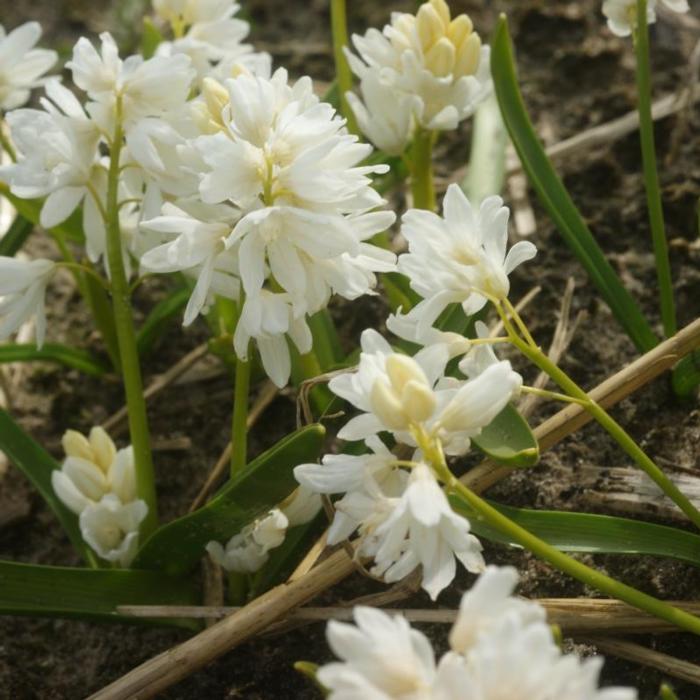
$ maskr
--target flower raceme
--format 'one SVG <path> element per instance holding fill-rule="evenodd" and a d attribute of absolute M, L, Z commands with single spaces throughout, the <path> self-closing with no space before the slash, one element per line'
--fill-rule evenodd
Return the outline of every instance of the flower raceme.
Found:
<path fill-rule="evenodd" d="M 41 77 L 53 67 L 57 60 L 57 53 L 51 50 L 34 48 L 41 35 L 41 26 L 36 22 L 27 22 L 7 34 L 4 27 L 0 24 L 0 110 L 12 110 L 26 104 L 29 99 L 31 90 L 43 84 L 46 79 Z"/>
<path fill-rule="evenodd" d="M 607 19 L 608 26 L 612 33 L 618 36 L 624 37 L 631 35 L 636 25 L 637 7 L 637 0 L 604 0 L 602 8 L 603 13 Z M 662 4 L 672 11 L 679 13 L 689 12 L 689 6 L 687 0 L 661 0 Z M 657 0 L 647 0 L 647 21 L 650 25 L 656 21 L 656 10 Z"/>
<path fill-rule="evenodd" d="M 360 80 L 361 99 L 353 93 L 348 93 L 347 98 L 362 130 L 375 145 L 390 154 L 401 154 L 410 140 L 416 125 L 429 130 L 455 129 L 459 122 L 470 116 L 492 89 L 489 67 L 489 48 L 483 46 L 467 14 L 452 18 L 445 0 L 432 0 L 421 5 L 415 16 L 407 13 L 393 13 L 389 24 L 381 31 L 371 29 L 363 36 L 353 35 L 352 41 L 360 57 L 346 51 L 351 68 Z"/>
<path fill-rule="evenodd" d="M 638 694 L 631 688 L 597 688 L 602 659 L 598 657 L 581 660 L 576 656 L 563 654 L 556 644 L 542 608 L 534 602 L 521 601 L 512 595 L 518 576 L 511 567 L 488 567 L 463 598 L 458 616 L 450 636 L 450 649 L 437 663 L 431 644 L 421 632 L 414 630 L 402 616 L 391 616 L 383 611 L 359 606 L 354 611 L 355 625 L 330 621 L 327 628 L 329 646 L 340 660 L 320 667 L 317 673 L 318 680 L 328 691 L 330 700 L 349 700 L 360 697 L 364 700 L 406 700 L 416 698 L 428 700 L 600 700 L 635 700 Z"/>
<path fill-rule="evenodd" d="M 109 436 L 101 427 L 94 427 L 87 438 L 80 433 L 70 430 L 64 434 L 63 445 L 66 457 L 61 469 L 52 472 L 52 486 L 59 499 L 80 518 L 81 532 L 85 540 L 102 558 L 127 567 L 135 555 L 138 544 L 138 527 L 147 514 L 147 507 L 143 500 L 137 499 L 133 448 L 129 447 L 118 450 Z"/>

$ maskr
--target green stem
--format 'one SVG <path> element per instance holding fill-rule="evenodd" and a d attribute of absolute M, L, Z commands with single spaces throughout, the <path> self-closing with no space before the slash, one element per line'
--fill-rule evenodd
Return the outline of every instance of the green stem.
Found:
<path fill-rule="evenodd" d="M 605 593 L 681 628 L 700 635 L 700 619 L 675 607 L 615 580 L 587 566 L 543 541 L 506 517 L 473 492 L 458 480 L 445 467 L 439 470 L 441 478 L 446 478 L 448 488 L 469 504 L 478 517 L 545 561 L 572 577 Z"/>
<path fill-rule="evenodd" d="M 346 0 L 331 0 L 331 23 L 333 47 L 337 82 L 340 99 L 340 110 L 347 122 L 346 126 L 349 132 L 359 135 L 359 129 L 354 115 L 346 99 L 346 93 L 353 89 L 353 77 L 343 49 L 348 45 L 348 37 L 346 15 Z"/>
<path fill-rule="evenodd" d="M 411 187 L 414 207 L 431 211 L 435 210 L 436 203 L 433 179 L 432 154 L 434 132 L 419 127 L 416 131 L 412 148 L 411 171 Z"/>
<path fill-rule="evenodd" d="M 237 475 L 245 466 L 247 462 L 247 425 L 251 363 L 249 359 L 245 361 L 237 359 L 236 363 L 234 395 L 234 404 L 232 424 L 231 478 Z"/>
<path fill-rule="evenodd" d="M 660 299 L 661 314 L 664 330 L 667 337 L 674 335 L 677 330 L 676 316 L 668 249 L 664 223 L 663 211 L 656 157 L 651 102 L 651 88 L 648 27 L 647 22 L 647 0 L 637 0 L 637 18 L 635 34 L 635 46 L 637 62 L 636 76 L 638 96 L 638 105 L 643 166 L 650 225 L 655 256 Z"/>
<path fill-rule="evenodd" d="M 17 157 L 16 152 L 10 141 L 6 136 L 4 130 L 4 118 L 0 123 L 0 146 L 8 155 L 13 162 L 17 162 Z"/>
<path fill-rule="evenodd" d="M 513 333 L 511 340 L 521 352 L 552 379 L 562 390 L 575 399 L 579 400 L 598 423 L 613 437 L 626 453 L 662 490 L 699 529 L 700 527 L 700 513 L 688 499 L 648 456 L 615 420 L 547 356 L 539 347 L 534 347 Z M 502 309 L 497 307 L 503 316 Z"/>
<path fill-rule="evenodd" d="M 157 526 L 157 503 L 147 415 L 132 312 L 129 288 L 124 266 L 118 206 L 119 164 L 123 138 L 121 119 L 121 103 L 117 101 L 115 129 L 111 145 L 106 211 L 107 215 L 107 253 L 112 289 L 112 303 L 128 412 L 130 435 L 135 457 L 137 495 L 148 505 L 148 513 L 140 528 L 143 539 Z"/>

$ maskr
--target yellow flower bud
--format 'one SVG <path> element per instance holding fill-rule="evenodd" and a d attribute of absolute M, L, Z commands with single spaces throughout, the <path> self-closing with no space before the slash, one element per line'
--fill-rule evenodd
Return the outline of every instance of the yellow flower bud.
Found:
<path fill-rule="evenodd" d="M 446 37 L 442 37 L 426 54 L 425 59 L 425 65 L 436 77 L 446 77 L 452 73 L 455 63 L 456 53 L 454 45 Z"/>
<path fill-rule="evenodd" d="M 419 9 L 416 18 L 416 27 L 421 45 L 424 52 L 426 52 L 444 35 L 446 28 L 440 16 L 434 7 L 429 4 L 423 4 Z"/>
<path fill-rule="evenodd" d="M 441 19 L 445 28 L 446 29 L 450 24 L 451 15 L 449 7 L 445 1 L 446 0 L 430 0 L 430 4 L 435 10 Z"/>
<path fill-rule="evenodd" d="M 479 66 L 481 51 L 481 40 L 477 33 L 471 33 L 460 47 L 456 57 L 454 72 L 456 78 L 458 77 L 475 74 Z"/>

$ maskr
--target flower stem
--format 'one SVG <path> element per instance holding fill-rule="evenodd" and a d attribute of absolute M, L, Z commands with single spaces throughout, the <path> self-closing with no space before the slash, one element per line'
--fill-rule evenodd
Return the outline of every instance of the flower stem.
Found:
<path fill-rule="evenodd" d="M 232 477 L 238 474 L 245 466 L 247 462 L 247 426 L 249 395 L 251 364 L 250 360 L 237 359 L 236 363 L 234 395 L 234 404 L 232 424 L 232 447 L 230 472 Z"/>
<path fill-rule="evenodd" d="M 331 0 L 331 23 L 333 47 L 336 73 L 336 79 L 339 95 L 341 112 L 346 120 L 348 132 L 359 135 L 359 129 L 354 115 L 346 98 L 346 93 L 353 88 L 353 76 L 343 50 L 348 44 L 348 38 L 346 14 L 346 0 Z"/>
<path fill-rule="evenodd" d="M 141 535 L 145 538 L 157 525 L 157 503 L 148 424 L 130 297 L 129 286 L 124 267 L 118 205 L 119 166 L 123 137 L 121 118 L 121 104 L 117 101 L 114 133 L 111 146 L 106 209 L 107 219 L 107 255 L 111 281 L 113 310 L 127 404 L 130 433 L 135 458 L 137 495 L 148 505 L 148 513 L 141 526 Z"/>
<path fill-rule="evenodd" d="M 433 179 L 432 152 L 434 132 L 419 127 L 416 131 L 412 148 L 411 171 L 411 186 L 414 208 L 435 211 L 436 202 Z"/>
<path fill-rule="evenodd" d="M 450 473 L 447 485 L 449 490 L 456 494 L 470 506 L 478 517 L 534 554 L 570 576 L 605 593 L 690 632 L 700 635 L 700 619 L 675 607 L 615 580 L 587 566 L 543 541 L 502 514 L 473 492 Z"/>
<path fill-rule="evenodd" d="M 511 334 L 511 339 L 514 345 L 531 361 L 544 372 L 565 392 L 573 398 L 578 400 L 600 425 L 611 435 L 627 454 L 662 490 L 699 529 L 700 527 L 700 513 L 687 498 L 614 419 L 547 356 L 539 347 L 531 345 L 515 334 Z M 506 315 L 498 304 L 497 308 L 502 317 Z M 518 318 L 517 312 L 513 308 L 512 312 Z"/>
<path fill-rule="evenodd" d="M 651 109 L 651 90 L 648 25 L 647 20 L 647 0 L 637 0 L 637 17 L 635 34 L 636 70 L 640 132 L 644 174 L 650 225 L 655 256 L 660 299 L 661 315 L 665 334 L 669 338 L 677 332 L 676 315 L 668 250 L 656 157 L 652 114 Z"/>

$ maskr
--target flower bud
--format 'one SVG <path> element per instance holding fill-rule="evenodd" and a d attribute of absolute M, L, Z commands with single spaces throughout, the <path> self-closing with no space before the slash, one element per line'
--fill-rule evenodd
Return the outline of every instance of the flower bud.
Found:
<path fill-rule="evenodd" d="M 408 426 L 408 418 L 404 411 L 401 401 L 391 386 L 383 379 L 377 379 L 374 383 L 370 396 L 370 400 L 372 412 L 378 417 L 387 428 L 394 430 L 405 430 Z"/>

